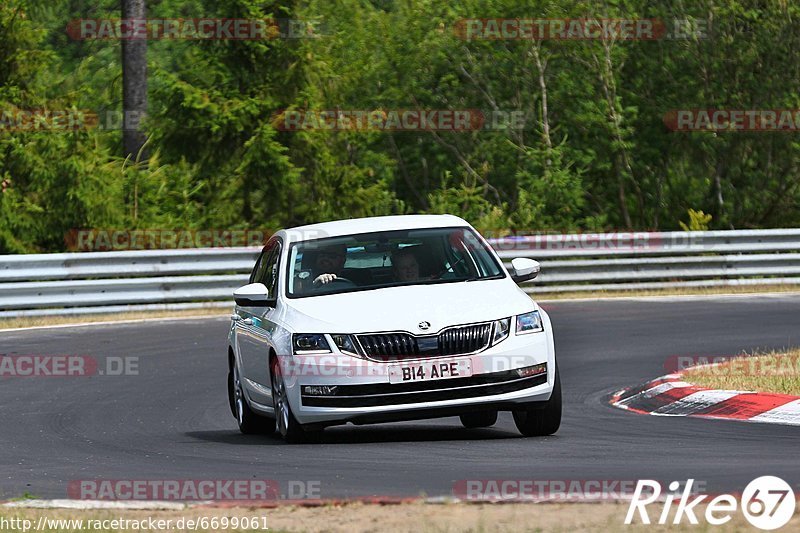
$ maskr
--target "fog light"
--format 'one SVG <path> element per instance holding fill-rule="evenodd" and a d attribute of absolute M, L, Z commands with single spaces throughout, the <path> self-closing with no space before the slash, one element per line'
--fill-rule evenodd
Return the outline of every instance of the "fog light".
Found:
<path fill-rule="evenodd" d="M 317 385 L 313 386 L 303 386 L 303 394 L 313 396 L 324 396 L 335 395 L 338 386 L 330 386 Z"/>
<path fill-rule="evenodd" d="M 547 373 L 546 372 L 547 367 L 546 363 L 536 365 L 517 369 L 517 372 L 520 377 L 529 377 Z"/>

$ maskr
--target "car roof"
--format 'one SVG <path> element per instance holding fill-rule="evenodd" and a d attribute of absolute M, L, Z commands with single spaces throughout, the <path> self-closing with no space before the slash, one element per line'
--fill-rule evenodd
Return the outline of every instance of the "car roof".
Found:
<path fill-rule="evenodd" d="M 393 216 L 370 217 L 340 220 L 295 227 L 284 230 L 288 242 L 299 242 L 354 234 L 396 230 L 419 229 L 443 227 L 464 227 L 469 225 L 465 220 L 453 215 L 397 215 Z"/>

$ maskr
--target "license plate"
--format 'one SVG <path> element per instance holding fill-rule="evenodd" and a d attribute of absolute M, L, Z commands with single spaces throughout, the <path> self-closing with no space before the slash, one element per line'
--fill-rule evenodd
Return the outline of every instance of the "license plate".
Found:
<path fill-rule="evenodd" d="M 389 367 L 389 379 L 390 383 L 401 383 L 421 381 L 430 381 L 444 379 L 472 376 L 471 361 L 467 359 L 465 360 L 437 361 L 400 365 L 394 365 Z"/>

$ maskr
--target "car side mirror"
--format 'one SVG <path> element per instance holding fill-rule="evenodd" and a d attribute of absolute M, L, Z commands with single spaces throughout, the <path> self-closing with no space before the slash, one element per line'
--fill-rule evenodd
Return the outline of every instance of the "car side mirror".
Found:
<path fill-rule="evenodd" d="M 541 268 L 539 262 L 528 258 L 514 258 L 511 262 L 511 278 L 517 283 L 521 283 L 535 278 L 540 272 Z"/>
<path fill-rule="evenodd" d="M 276 303 L 276 298 L 270 298 L 269 291 L 265 285 L 261 283 L 253 283 L 240 287 L 234 291 L 234 298 L 237 305 L 244 307 L 275 307 Z"/>

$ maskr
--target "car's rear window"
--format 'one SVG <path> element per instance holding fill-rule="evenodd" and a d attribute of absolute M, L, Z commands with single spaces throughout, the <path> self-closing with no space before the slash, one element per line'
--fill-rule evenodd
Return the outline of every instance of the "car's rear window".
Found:
<path fill-rule="evenodd" d="M 359 234 L 295 243 L 289 249 L 287 296 L 294 298 L 407 285 L 430 284 L 502 278 L 506 273 L 486 245 L 471 228 L 442 228 L 391 231 Z"/>

